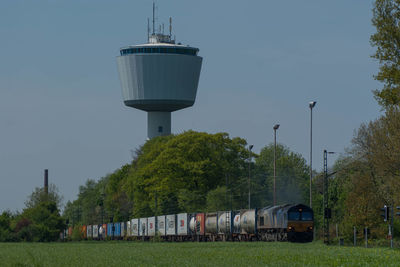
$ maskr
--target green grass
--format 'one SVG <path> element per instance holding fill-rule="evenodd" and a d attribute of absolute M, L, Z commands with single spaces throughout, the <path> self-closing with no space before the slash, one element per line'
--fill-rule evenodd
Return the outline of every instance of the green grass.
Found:
<path fill-rule="evenodd" d="M 320 243 L 299 244 L 278 242 L 236 242 L 194 243 L 190 242 L 182 243 L 122 242 L 94 242 L 64 243 L 0 243 L 0 266 L 138 266 L 152 266 L 156 265 L 171 266 L 258 266 L 386 266 L 400 266 L 400 255 L 399 250 L 393 250 L 386 248 L 373 248 L 369 249 L 348 247 L 326 246 Z"/>

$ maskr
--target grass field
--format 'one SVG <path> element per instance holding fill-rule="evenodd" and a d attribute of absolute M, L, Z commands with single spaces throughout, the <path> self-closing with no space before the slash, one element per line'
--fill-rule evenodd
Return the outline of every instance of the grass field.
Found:
<path fill-rule="evenodd" d="M 163 243 L 141 242 L 124 242 L 90 242 L 68 243 L 0 243 L 0 266 L 150 266 L 158 265 L 169 266 L 250 266 L 338 266 L 400 266 L 400 251 L 381 248 L 373 248 L 369 249 L 348 247 L 326 246 L 320 243 L 298 244 L 278 242 L 228 243 L 221 242 L 211 243 Z"/>

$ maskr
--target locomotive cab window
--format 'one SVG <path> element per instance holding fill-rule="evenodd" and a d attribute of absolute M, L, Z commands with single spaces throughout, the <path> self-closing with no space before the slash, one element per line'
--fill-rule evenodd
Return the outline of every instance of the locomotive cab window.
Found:
<path fill-rule="evenodd" d="M 291 211 L 293 212 L 289 212 L 288 215 L 288 220 L 300 220 L 300 212 L 296 211 Z"/>
<path fill-rule="evenodd" d="M 307 211 L 303 211 L 302 214 L 302 220 L 305 221 L 311 221 L 313 220 L 313 216 L 311 212 Z"/>

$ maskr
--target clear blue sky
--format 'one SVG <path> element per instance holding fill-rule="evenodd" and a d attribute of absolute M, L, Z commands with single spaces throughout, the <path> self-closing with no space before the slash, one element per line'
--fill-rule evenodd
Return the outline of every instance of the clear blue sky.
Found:
<path fill-rule="evenodd" d="M 200 48 L 203 64 L 196 102 L 193 107 L 172 114 L 172 132 L 179 133 L 190 129 L 212 133 L 228 132 L 231 137 L 243 137 L 253 144 L 256 152 L 273 141 L 273 124 L 281 123 L 277 140 L 309 160 L 309 100 L 317 100 L 314 111 L 314 131 L 313 168 L 322 170 L 322 149 L 341 152 L 349 146 L 354 131 L 362 123 L 377 118 L 381 112 L 370 92 L 381 86 L 371 77 L 378 71 L 378 63 L 369 57 L 375 50 L 369 45 L 369 37 L 374 31 L 371 22 L 372 0 L 246 1 L 210 1 L 158 0 L 158 21 L 167 23 L 169 15 L 173 17 L 173 30 L 178 41 Z M 131 160 L 130 150 L 146 142 L 146 113 L 123 106 L 115 59 L 121 46 L 146 42 L 147 17 L 151 17 L 152 5 L 150 0 L 137 1 L 127 0 L 73 0 L 69 1 L 53 0 L 2 0 L 0 4 L 0 210 L 21 210 L 27 197 L 35 187 L 43 185 L 43 169 L 49 168 L 50 181 L 58 187 L 65 201 L 75 199 L 79 188 L 88 178 L 97 179 L 113 171 Z M 333 164 L 335 155 L 328 160 Z"/>

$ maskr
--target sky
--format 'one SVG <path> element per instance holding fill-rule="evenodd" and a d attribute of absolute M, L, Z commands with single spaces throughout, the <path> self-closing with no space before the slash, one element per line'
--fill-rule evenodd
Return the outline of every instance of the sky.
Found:
<path fill-rule="evenodd" d="M 226 132 L 232 137 L 241 137 L 254 146 L 254 152 L 273 142 L 273 124 L 280 123 L 276 140 L 309 161 L 310 145 L 310 116 L 309 101 L 317 101 L 313 114 L 313 168 L 319 172 L 323 169 L 323 149 L 338 153 L 328 157 L 329 166 L 350 146 L 354 131 L 362 124 L 381 116 L 381 109 L 373 98 L 372 91 L 382 87 L 372 76 L 378 72 L 379 63 L 370 57 L 375 51 L 368 40 L 375 30 L 371 23 L 373 0 L 341 0 L 227 1 L 157 0 L 157 22 L 167 24 L 169 16 L 173 17 L 173 33 L 179 42 L 199 48 L 203 62 L 196 101 L 193 107 L 172 113 L 172 133 L 181 133 L 190 129 L 209 133 Z M 145 43 L 147 36 L 147 18 L 152 16 L 152 0 L 35 0 L 1 0 L 0 7 L 0 212 L 6 210 L 21 211 L 27 198 L 36 187 L 42 187 L 44 169 L 49 169 L 49 181 L 57 186 L 65 201 L 76 199 L 80 186 L 88 179 L 99 179 L 131 161 L 131 151 L 143 144 L 147 135 L 147 114 L 123 105 L 116 64 L 119 48 L 128 45 Z"/>

